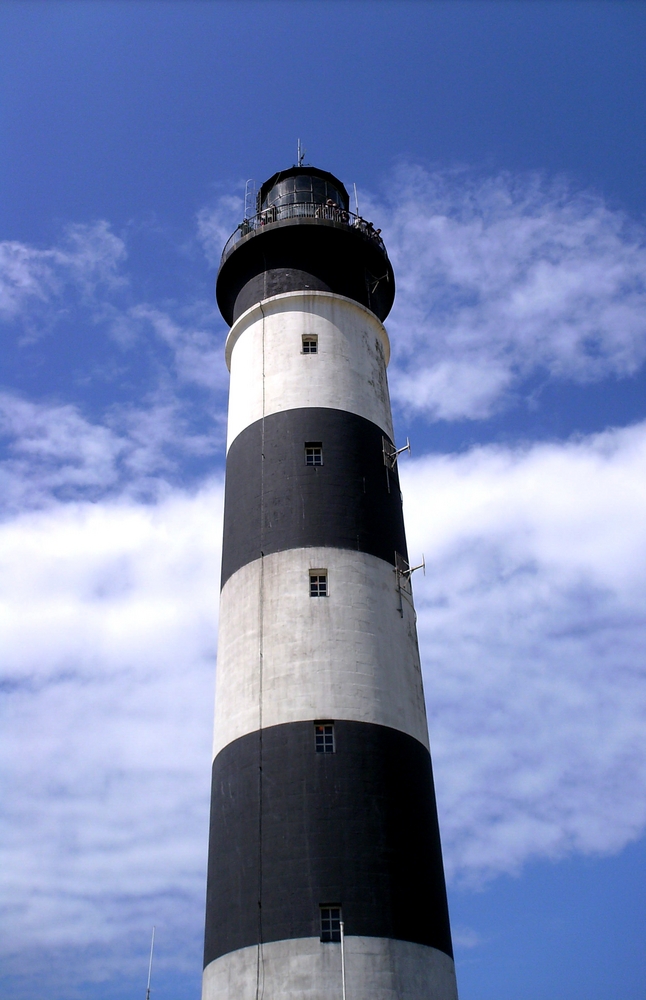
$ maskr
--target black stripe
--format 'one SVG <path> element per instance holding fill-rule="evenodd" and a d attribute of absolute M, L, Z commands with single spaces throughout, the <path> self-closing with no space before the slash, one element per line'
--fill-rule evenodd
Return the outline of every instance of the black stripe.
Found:
<path fill-rule="evenodd" d="M 222 570 L 222 585 L 236 570 L 264 554 L 295 548 L 316 546 L 360 550 L 393 563 L 395 550 L 406 559 L 406 546 L 397 468 L 388 470 L 383 459 L 383 432 L 376 424 L 358 415 L 331 408 L 299 408 L 272 414 L 254 423 L 243 430 L 234 441 L 227 456 Z M 323 467 L 306 467 L 304 446 L 307 441 L 323 443 Z"/>
<path fill-rule="evenodd" d="M 452 950 L 430 756 L 426 748 L 414 738 L 395 729 L 365 723 L 335 722 L 336 753 L 315 753 L 313 723 L 301 722 L 272 727 L 240 738 L 223 749 L 214 761 L 208 877 L 205 965 L 221 955 L 259 942 L 260 932 L 264 942 L 317 935 L 320 903 L 341 903 L 347 934 L 393 938 L 431 945 L 452 956 Z M 259 873 L 260 828 L 262 832 L 262 877 Z M 262 812 L 258 809 L 262 786 Z"/>
<path fill-rule="evenodd" d="M 305 219 L 292 219 L 265 226 L 241 239 L 223 261 L 216 282 L 217 301 L 225 321 L 230 325 L 250 306 L 268 296 L 294 290 L 324 290 L 348 297 L 366 306 L 383 322 L 393 304 L 395 289 L 393 269 L 382 245 L 359 231 L 344 224 L 325 220 Z"/>

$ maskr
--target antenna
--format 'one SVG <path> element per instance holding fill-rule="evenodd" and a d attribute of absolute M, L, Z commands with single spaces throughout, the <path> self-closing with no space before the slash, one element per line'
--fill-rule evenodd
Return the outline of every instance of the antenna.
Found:
<path fill-rule="evenodd" d="M 422 556 L 422 562 L 416 566 L 410 566 L 405 570 L 401 572 L 401 575 L 409 579 L 413 573 L 419 569 L 423 569 L 424 577 L 425 575 L 425 558 L 423 553 Z"/>
<path fill-rule="evenodd" d="M 305 154 L 305 150 L 301 143 L 300 137 L 297 141 L 297 166 L 301 167 L 303 164 Z"/>
<path fill-rule="evenodd" d="M 146 994 L 146 1000 L 150 1000 L 150 996 L 151 988 L 150 990 L 153 957 L 155 934 L 155 926 L 153 926 L 152 933 L 151 945 L 149 963 L 148 976 Z"/>
<path fill-rule="evenodd" d="M 359 207 L 358 200 L 356 183 L 354 183 L 353 186 L 354 190 L 355 202 L 356 215 L 359 216 Z"/>
<path fill-rule="evenodd" d="M 404 594 L 401 583 L 402 579 L 406 580 L 410 583 L 412 574 L 419 569 L 422 569 L 425 576 L 425 557 L 422 553 L 422 562 L 416 566 L 412 566 L 395 550 L 395 562 L 394 571 L 396 575 L 397 585 L 397 589 L 399 596 L 399 605 L 398 609 L 401 617 L 404 618 L 403 598 Z"/>
<path fill-rule="evenodd" d="M 406 445 L 398 449 L 390 443 L 390 441 L 384 436 L 382 436 L 382 445 L 383 449 L 384 463 L 388 469 L 394 469 L 398 459 L 398 456 L 407 451 L 411 454 L 411 448 L 408 436 Z"/>

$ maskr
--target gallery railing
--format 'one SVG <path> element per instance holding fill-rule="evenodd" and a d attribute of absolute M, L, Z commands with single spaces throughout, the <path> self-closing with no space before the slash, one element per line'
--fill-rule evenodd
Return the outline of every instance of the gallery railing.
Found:
<path fill-rule="evenodd" d="M 280 206 L 271 206 L 252 217 L 243 220 L 227 241 L 222 252 L 222 261 L 226 258 L 238 241 L 250 233 L 259 231 L 267 225 L 284 220 L 304 218 L 327 220 L 343 224 L 358 230 L 376 242 L 385 253 L 385 246 L 380 235 L 380 230 L 375 230 L 372 224 L 355 214 L 336 206 L 314 203 L 297 203 Z"/>

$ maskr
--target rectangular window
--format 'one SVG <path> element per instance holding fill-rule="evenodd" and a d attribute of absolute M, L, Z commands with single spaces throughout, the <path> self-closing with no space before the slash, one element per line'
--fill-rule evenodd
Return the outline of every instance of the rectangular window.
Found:
<path fill-rule="evenodd" d="M 310 584 L 310 597 L 328 597 L 328 585 L 327 570 L 315 570 L 310 572 L 309 576 Z"/>
<path fill-rule="evenodd" d="M 310 335 L 303 335 L 302 340 L 302 354 L 314 354 L 318 353 L 318 336 L 309 334 Z"/>
<path fill-rule="evenodd" d="M 327 904 L 320 906 L 320 918 L 321 934 L 320 938 L 321 942 L 340 942 L 341 938 L 340 931 L 340 925 L 342 917 L 341 906 Z"/>
<path fill-rule="evenodd" d="M 322 442 L 305 442 L 305 464 L 309 466 L 323 466 Z"/>
<path fill-rule="evenodd" d="M 323 753 L 330 754 L 335 752 L 334 727 L 333 723 L 315 723 L 315 748 L 317 753 Z"/>

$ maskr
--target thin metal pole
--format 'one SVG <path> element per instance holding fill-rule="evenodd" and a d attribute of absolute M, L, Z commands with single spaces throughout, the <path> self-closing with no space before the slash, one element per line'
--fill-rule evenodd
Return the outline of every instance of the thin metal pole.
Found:
<path fill-rule="evenodd" d="M 344 923 L 341 919 L 340 924 L 341 963 L 342 981 L 342 1000 L 346 1000 L 346 988 L 345 965 L 344 933 Z"/>
<path fill-rule="evenodd" d="M 150 996 L 151 988 L 150 990 L 153 957 L 155 934 L 155 926 L 153 926 L 152 933 L 151 945 L 149 963 L 148 976 L 146 994 L 146 1000 L 150 1000 Z"/>

